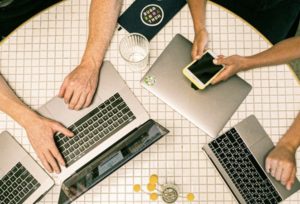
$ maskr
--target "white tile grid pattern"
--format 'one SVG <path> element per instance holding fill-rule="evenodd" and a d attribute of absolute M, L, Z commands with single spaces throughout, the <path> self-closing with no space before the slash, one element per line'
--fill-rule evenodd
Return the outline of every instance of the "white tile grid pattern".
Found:
<path fill-rule="evenodd" d="M 183 196 L 192 191 L 196 197 L 195 203 L 236 203 L 235 199 L 214 168 L 201 150 L 202 146 L 212 139 L 163 102 L 141 87 L 139 81 L 145 72 L 141 73 L 134 73 L 127 68 L 118 51 L 119 42 L 127 32 L 123 30 L 116 32 L 106 56 L 113 64 L 152 117 L 170 130 L 169 134 L 120 169 L 109 177 L 79 198 L 75 203 L 114 203 L 118 204 L 127 203 L 162 203 L 161 198 L 156 202 L 150 202 L 148 195 L 133 192 L 132 188 L 133 184 L 141 184 L 145 187 L 151 174 L 158 174 L 161 183 L 167 182 L 177 184 Z M 89 1 L 71 0 L 58 5 L 38 16 L 18 30 L 0 48 L 0 68 L 2 73 L 19 96 L 34 109 L 43 104 L 57 93 L 63 79 L 79 62 L 85 47 L 87 33 Z M 253 90 L 227 124 L 224 130 L 228 129 L 250 114 L 255 114 L 275 143 L 288 128 L 300 107 L 300 88 L 286 65 L 258 69 L 239 74 L 253 86 Z M 208 2 L 207 9 L 207 27 L 210 38 L 209 46 L 215 53 L 248 55 L 256 53 L 270 47 L 265 41 L 244 22 L 212 4 Z M 182 10 L 151 42 L 150 65 L 154 62 L 175 34 L 180 33 L 192 40 L 193 36 L 193 27 L 187 5 Z M 1 112 L 0 117 L 0 130 L 9 130 L 33 157 L 37 158 L 26 136 L 26 132 L 9 117 Z M 56 203 L 59 195 L 60 186 L 55 186 L 39 203 Z M 300 194 L 296 193 L 283 203 L 300 203 Z M 125 0 L 123 10 L 129 6 L 132 0 Z M 180 198 L 178 203 L 188 203 L 185 198 Z"/>

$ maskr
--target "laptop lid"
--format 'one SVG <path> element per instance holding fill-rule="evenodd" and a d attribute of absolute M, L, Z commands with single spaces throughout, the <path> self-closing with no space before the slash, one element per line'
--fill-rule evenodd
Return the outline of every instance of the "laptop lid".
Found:
<path fill-rule="evenodd" d="M 99 155 L 80 169 L 75 173 L 63 182 L 60 194 L 59 200 L 59 204 L 65 204 L 70 203 L 104 179 L 129 161 L 147 148 L 168 133 L 169 131 L 161 125 L 150 119 L 139 127 L 134 130 L 104 152 Z"/>
<path fill-rule="evenodd" d="M 30 204 L 40 199 L 43 195 L 47 193 L 50 188 L 54 185 L 54 181 L 51 178 L 37 163 L 22 147 L 14 138 L 11 134 L 5 131 L 0 134 L 0 197 L 0 201 L 6 203 L 26 203 Z"/>
<path fill-rule="evenodd" d="M 130 33 L 135 32 L 142 34 L 150 41 L 180 10 L 186 3 L 186 0 L 165 0 L 161 1 L 161 0 L 156 1 L 142 0 L 135 0 L 132 4 L 118 19 L 119 24 L 124 28 Z"/>
<path fill-rule="evenodd" d="M 196 90 L 191 87 L 191 83 L 182 73 L 183 68 L 192 61 L 191 54 L 192 43 L 178 33 L 172 40 L 141 81 L 143 87 L 144 87 L 161 99 L 209 135 L 213 137 L 216 136 L 233 114 L 251 90 L 251 86 L 238 76 L 234 76 L 225 82 L 223 82 L 213 86 L 209 86 L 204 90 Z"/>

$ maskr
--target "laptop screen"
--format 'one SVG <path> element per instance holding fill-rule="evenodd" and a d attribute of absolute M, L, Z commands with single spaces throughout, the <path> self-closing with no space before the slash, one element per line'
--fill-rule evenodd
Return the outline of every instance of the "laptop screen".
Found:
<path fill-rule="evenodd" d="M 108 176 L 123 165 L 148 147 L 169 132 L 168 130 L 152 120 L 148 120 L 148 121 L 130 133 L 114 145 L 91 161 L 79 170 L 65 181 L 64 181 L 60 195 L 59 202 L 64 204 L 69 203 L 74 200 L 85 192 Z"/>

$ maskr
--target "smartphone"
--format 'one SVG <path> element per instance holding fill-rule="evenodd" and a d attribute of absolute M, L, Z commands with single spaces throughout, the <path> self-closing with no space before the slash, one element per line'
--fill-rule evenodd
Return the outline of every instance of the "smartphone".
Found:
<path fill-rule="evenodd" d="M 216 57 L 217 56 L 210 51 L 208 49 L 199 60 L 194 60 L 183 69 L 183 74 L 196 86 L 200 89 L 203 89 L 210 84 L 211 81 L 224 69 L 224 65 L 216 65 L 212 62 Z"/>

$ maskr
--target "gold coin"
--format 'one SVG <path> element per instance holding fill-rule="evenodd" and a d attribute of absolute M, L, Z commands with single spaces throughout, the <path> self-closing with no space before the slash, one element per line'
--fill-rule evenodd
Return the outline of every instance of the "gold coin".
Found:
<path fill-rule="evenodd" d="M 187 200 L 190 201 L 194 201 L 195 197 L 193 193 L 188 193 L 187 196 Z"/>
<path fill-rule="evenodd" d="M 155 174 L 154 174 L 150 176 L 149 182 L 152 184 L 157 184 L 158 182 L 158 176 Z"/>
<path fill-rule="evenodd" d="M 154 201 L 158 199 L 158 194 L 156 193 L 151 193 L 150 196 L 150 200 Z"/>
<path fill-rule="evenodd" d="M 135 184 L 133 187 L 133 189 L 135 192 L 139 192 L 141 190 L 141 186 L 139 184 Z"/>
<path fill-rule="evenodd" d="M 147 183 L 147 190 L 151 192 L 155 190 L 156 188 L 156 184 L 149 183 L 148 185 Z"/>

